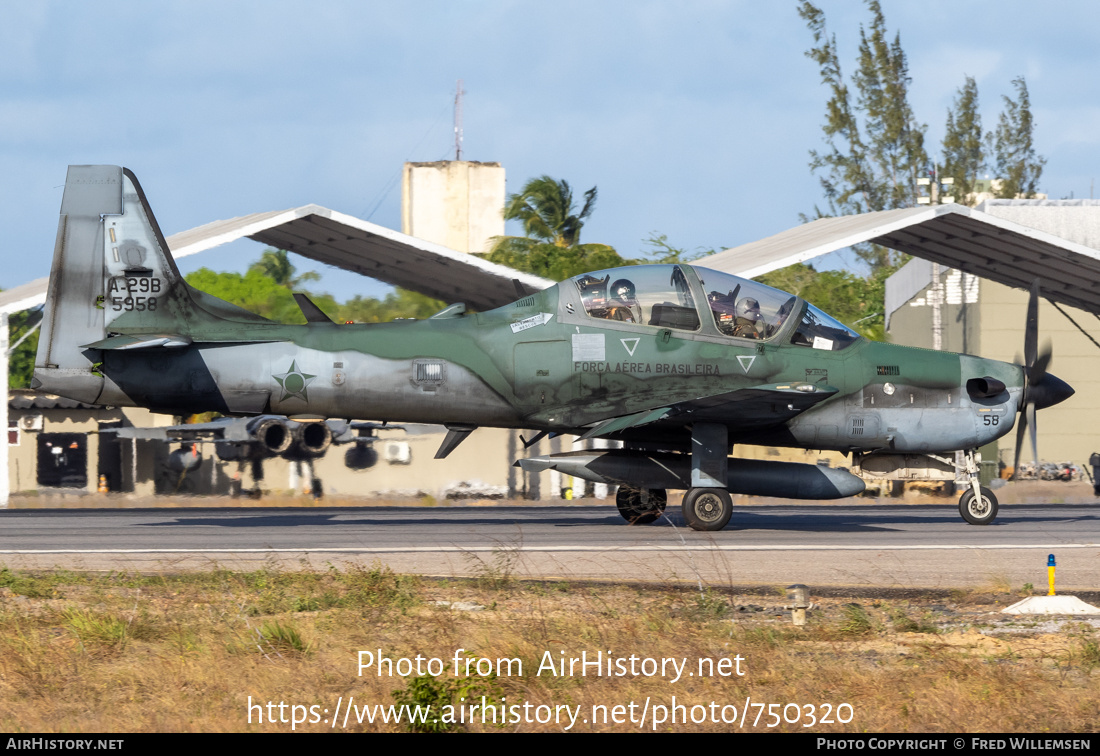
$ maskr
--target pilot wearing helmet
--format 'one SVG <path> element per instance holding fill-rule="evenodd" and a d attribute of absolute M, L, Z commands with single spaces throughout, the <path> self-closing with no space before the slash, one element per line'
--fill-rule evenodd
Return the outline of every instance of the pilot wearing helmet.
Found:
<path fill-rule="evenodd" d="M 580 290 L 584 307 L 587 313 L 593 317 L 607 317 L 606 312 L 607 302 L 606 289 L 610 274 L 601 279 L 591 275 L 586 275 L 576 280 Z"/>
<path fill-rule="evenodd" d="M 745 297 L 736 302 L 736 316 L 732 335 L 743 338 L 760 339 L 765 338 L 766 330 L 766 324 L 760 310 L 759 302 L 754 297 Z"/>
<path fill-rule="evenodd" d="M 636 298 L 636 289 L 633 283 L 627 278 L 618 279 L 609 287 L 608 296 L 607 318 L 627 322 L 637 323 L 642 322 L 641 309 Z"/>
<path fill-rule="evenodd" d="M 727 294 L 723 294 L 717 291 L 711 291 L 708 295 L 708 302 L 715 320 L 715 324 L 719 331 L 726 335 L 733 335 L 735 326 L 736 307 L 735 302 L 736 291 L 731 291 Z"/>

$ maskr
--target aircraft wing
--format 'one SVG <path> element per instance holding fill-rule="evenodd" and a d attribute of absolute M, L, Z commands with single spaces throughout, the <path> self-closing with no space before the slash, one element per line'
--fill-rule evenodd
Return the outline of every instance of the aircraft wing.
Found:
<path fill-rule="evenodd" d="M 721 423 L 739 430 L 777 425 L 783 423 L 836 394 L 839 390 L 832 386 L 787 383 L 761 385 L 679 402 L 601 421 L 591 426 L 578 440 L 609 436 L 621 431 L 658 423 L 664 426 L 685 425 L 696 422 Z"/>
<path fill-rule="evenodd" d="M 292 432 L 304 423 L 280 415 L 263 415 L 251 417 L 232 417 L 220 418 L 210 422 L 157 427 L 131 427 L 102 429 L 100 433 L 111 433 L 122 439 L 153 440 L 188 443 L 246 443 L 255 441 L 262 428 L 273 424 L 284 426 Z M 343 444 L 370 437 L 374 430 L 404 430 L 403 426 L 337 419 L 323 421 L 331 433 L 332 444 Z"/>
<path fill-rule="evenodd" d="M 198 443 L 211 442 L 232 442 L 241 443 L 253 440 L 249 428 L 255 418 L 222 418 L 208 423 L 185 424 L 160 427 L 128 427 L 113 429 L 105 429 L 101 432 L 112 433 L 121 439 L 156 440 Z M 270 416 L 285 421 L 286 417 Z"/>

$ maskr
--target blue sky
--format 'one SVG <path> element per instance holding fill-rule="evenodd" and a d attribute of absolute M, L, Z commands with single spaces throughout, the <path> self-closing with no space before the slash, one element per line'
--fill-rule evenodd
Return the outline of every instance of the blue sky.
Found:
<path fill-rule="evenodd" d="M 65 172 L 68 163 L 118 163 L 135 170 L 167 235 L 217 219 L 315 202 L 399 230 L 401 163 L 453 158 L 452 107 L 456 80 L 464 79 L 465 158 L 503 163 L 511 192 L 541 173 L 567 179 L 579 194 L 595 184 L 599 190 L 598 208 L 582 233 L 583 240 L 614 245 L 625 257 L 639 257 L 653 232 L 686 249 L 736 246 L 792 227 L 822 199 L 817 180 L 807 168 L 809 150 L 820 147 L 826 91 L 805 51 L 813 41 L 791 2 L 597 0 L 542 3 L 496 0 L 373 2 L 9 2 L 0 3 L 0 195 L 11 219 L 0 250 L 0 288 L 48 275 Z M 911 102 L 937 157 L 947 109 L 967 74 L 977 79 L 985 128 L 992 128 L 1014 77 L 1025 75 L 1031 93 L 1038 151 L 1048 159 L 1040 187 L 1053 198 L 1088 197 L 1100 160 L 1100 3 L 1078 0 L 1050 2 L 883 1 L 890 33 L 900 32 L 912 76 Z M 859 26 L 870 19 L 863 2 L 820 1 L 848 74 L 854 66 Z M 262 252 L 262 246 L 245 240 L 226 250 L 197 255 L 184 268 L 241 269 Z M 358 276 L 328 273 L 317 288 L 343 297 L 385 290 Z"/>

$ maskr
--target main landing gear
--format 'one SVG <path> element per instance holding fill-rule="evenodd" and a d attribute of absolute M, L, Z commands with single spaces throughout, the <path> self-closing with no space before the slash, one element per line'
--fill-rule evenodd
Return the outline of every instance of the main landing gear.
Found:
<path fill-rule="evenodd" d="M 691 488 L 685 494 L 682 505 L 682 512 L 687 523 L 693 530 L 708 531 L 715 531 L 722 530 L 728 523 L 732 515 L 732 500 L 728 490 L 716 488 Z"/>
<path fill-rule="evenodd" d="M 621 516 L 631 524 L 649 524 L 655 522 L 665 510 L 667 503 L 667 492 L 663 489 L 635 489 L 624 486 L 620 486 L 616 495 L 616 505 Z"/>
<path fill-rule="evenodd" d="M 719 531 L 727 525 L 732 515 L 732 498 L 727 490 L 713 488 L 691 488 L 685 494 L 681 510 L 687 523 L 693 530 L 708 531 Z M 667 507 L 667 492 L 663 489 L 637 489 L 621 486 L 616 495 L 616 505 L 621 516 L 630 524 L 649 524 L 658 520 Z"/>
<path fill-rule="evenodd" d="M 999 509 L 997 499 L 991 490 L 979 485 L 979 470 L 975 450 L 967 450 L 965 454 L 965 465 L 969 480 L 969 485 L 960 498 L 959 505 L 960 514 L 965 521 L 973 525 L 989 525 L 995 520 Z"/>
<path fill-rule="evenodd" d="M 727 525 L 732 515 L 732 499 L 726 487 L 728 480 L 728 431 L 725 425 L 709 423 L 697 423 L 692 426 L 691 487 L 686 491 L 682 505 L 682 512 L 687 523 L 692 529 L 702 531 L 719 531 Z M 640 489 L 620 486 L 616 496 L 616 502 L 620 515 L 632 524 L 648 524 L 657 520 L 666 507 L 667 495 L 664 489 Z"/>

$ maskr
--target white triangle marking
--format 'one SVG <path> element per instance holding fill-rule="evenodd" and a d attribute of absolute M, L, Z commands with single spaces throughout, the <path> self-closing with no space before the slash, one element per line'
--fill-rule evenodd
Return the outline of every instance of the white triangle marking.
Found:
<path fill-rule="evenodd" d="M 630 356 L 632 357 L 640 341 L 640 338 L 624 338 L 620 340 Z"/>
<path fill-rule="evenodd" d="M 743 372 L 747 373 L 756 359 L 756 355 L 738 355 L 737 359 L 741 365 Z"/>

